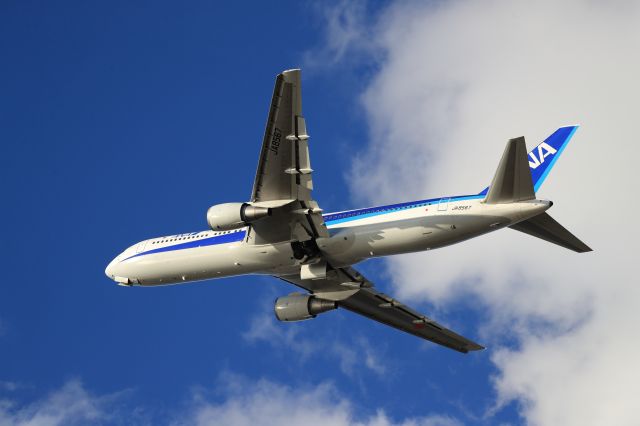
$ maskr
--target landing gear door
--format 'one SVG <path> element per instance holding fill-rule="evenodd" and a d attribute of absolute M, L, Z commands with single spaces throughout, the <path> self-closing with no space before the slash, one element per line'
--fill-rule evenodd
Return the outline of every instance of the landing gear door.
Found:
<path fill-rule="evenodd" d="M 447 211 L 448 209 L 448 204 L 450 200 L 450 198 L 441 198 L 438 204 L 438 211 Z"/>

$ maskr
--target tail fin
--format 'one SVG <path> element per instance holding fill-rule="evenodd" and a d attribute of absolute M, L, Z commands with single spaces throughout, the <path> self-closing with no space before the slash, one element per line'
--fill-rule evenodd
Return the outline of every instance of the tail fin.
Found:
<path fill-rule="evenodd" d="M 537 192 L 570 140 L 577 129 L 578 125 L 562 127 L 558 129 L 550 136 L 528 153 L 527 158 L 532 180 L 534 192 Z M 488 186 L 478 195 L 486 195 L 490 191 Z"/>
<path fill-rule="evenodd" d="M 579 253 L 593 251 L 588 246 L 576 237 L 556 221 L 548 213 L 543 213 L 534 217 L 510 226 L 510 228 L 514 229 L 544 240 L 561 246 Z"/>
<path fill-rule="evenodd" d="M 535 199 L 535 194 L 528 162 L 527 161 L 526 147 L 524 137 L 509 140 L 485 199 L 486 204 L 508 203 Z"/>
<path fill-rule="evenodd" d="M 578 126 L 567 126 L 559 129 L 527 154 L 524 137 L 509 140 L 490 187 L 482 191 L 480 195 L 486 195 L 485 203 L 490 204 L 515 202 L 536 199 L 535 194 L 545 179 L 576 130 Z M 586 244 L 581 241 L 546 213 L 542 213 L 533 217 L 510 226 L 511 228 L 580 253 L 592 251 Z"/>

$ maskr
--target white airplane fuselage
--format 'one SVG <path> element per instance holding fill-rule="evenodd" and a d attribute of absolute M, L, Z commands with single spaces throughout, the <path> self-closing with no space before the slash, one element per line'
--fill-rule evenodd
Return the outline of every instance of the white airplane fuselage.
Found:
<path fill-rule="evenodd" d="M 471 195 L 427 200 L 326 214 L 323 218 L 330 234 L 329 238 L 317 238 L 316 243 L 322 254 L 334 267 L 349 266 L 369 258 L 435 249 L 460 242 L 537 216 L 552 206 L 550 201 L 535 200 L 503 204 L 485 204 L 483 195 Z M 295 258 L 291 240 L 274 244 L 251 244 L 247 242 L 248 226 L 238 229 L 220 232 L 209 230 L 150 239 L 134 244 L 116 257 L 106 268 L 106 274 L 120 284 L 150 286 L 173 284 L 247 274 L 263 274 L 277 276 L 298 274 L 304 260 Z"/>
<path fill-rule="evenodd" d="M 302 111 L 301 70 L 295 69 L 281 72 L 276 77 L 253 186 L 248 202 L 230 202 L 212 205 L 206 215 L 208 230 L 155 238 L 134 244 L 111 261 L 104 272 L 119 285 L 149 287 L 249 274 L 272 275 L 305 291 L 276 298 L 273 312 L 279 321 L 287 322 L 308 320 L 329 311 L 341 308 L 401 331 L 463 353 L 483 350 L 483 346 L 461 335 L 381 291 L 353 265 L 370 258 L 437 249 L 507 227 L 580 253 L 592 250 L 545 212 L 553 203 L 537 199 L 536 193 L 578 127 L 562 126 L 528 153 L 524 137 L 513 138 L 508 141 L 490 185 L 478 194 L 438 198 L 324 214 L 314 195 L 313 174 L 306 121 Z"/>

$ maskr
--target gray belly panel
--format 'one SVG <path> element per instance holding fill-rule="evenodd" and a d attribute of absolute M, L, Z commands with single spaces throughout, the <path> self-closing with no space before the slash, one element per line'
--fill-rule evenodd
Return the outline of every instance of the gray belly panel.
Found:
<path fill-rule="evenodd" d="M 369 225 L 346 228 L 327 239 L 319 241 L 319 246 L 327 258 L 336 266 L 341 266 L 354 264 L 367 258 L 435 249 L 456 243 L 494 230 L 500 227 L 507 226 L 510 222 L 508 218 L 489 215 L 438 215 L 416 219 L 385 223 L 381 225 Z"/>

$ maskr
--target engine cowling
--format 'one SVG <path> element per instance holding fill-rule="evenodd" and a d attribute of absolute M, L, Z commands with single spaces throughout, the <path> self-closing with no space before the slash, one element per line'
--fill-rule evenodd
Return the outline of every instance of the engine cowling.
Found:
<path fill-rule="evenodd" d="M 212 230 L 231 230 L 240 228 L 258 220 L 271 214 L 271 209 L 263 207 L 259 207 L 246 203 L 226 203 L 211 206 L 207 212 L 207 222 Z"/>
<path fill-rule="evenodd" d="M 294 293 L 294 294 L 276 299 L 275 304 L 275 315 L 278 320 L 287 322 L 300 321 L 313 318 L 319 314 L 337 308 L 336 302 L 319 298 L 313 296 Z"/>

